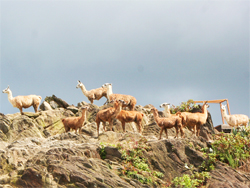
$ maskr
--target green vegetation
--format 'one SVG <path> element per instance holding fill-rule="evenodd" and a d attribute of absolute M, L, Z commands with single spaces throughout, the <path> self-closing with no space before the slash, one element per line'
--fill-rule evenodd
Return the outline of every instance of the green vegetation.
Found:
<path fill-rule="evenodd" d="M 178 177 L 174 178 L 171 184 L 172 186 L 182 188 L 190 188 L 199 187 L 203 185 L 207 180 L 208 179 L 210 178 L 209 173 L 210 172 L 201 171 L 203 172 L 194 172 L 194 167 L 192 164 L 189 168 L 186 163 L 185 166 L 191 170 L 192 174 L 192 175 L 185 174 L 181 177 Z"/>
<path fill-rule="evenodd" d="M 231 134 L 222 133 L 222 134 L 214 136 L 214 141 L 212 144 L 212 148 L 208 149 L 209 148 L 204 148 L 200 151 L 204 152 L 204 156 L 208 159 L 201 165 L 202 170 L 209 171 L 214 169 L 215 162 L 218 160 L 222 162 L 226 163 L 233 168 L 237 168 L 245 164 L 250 158 L 250 128 L 244 129 L 239 131 L 234 129 Z"/>
<path fill-rule="evenodd" d="M 184 188 L 192 188 L 200 186 L 202 186 L 206 179 L 210 178 L 209 173 L 207 172 L 200 172 L 202 173 L 195 172 L 195 173 L 191 175 L 185 174 L 181 177 L 176 177 L 172 182 L 173 185 L 177 187 Z"/>
<path fill-rule="evenodd" d="M 151 149 L 148 145 L 147 140 L 145 137 L 141 137 L 140 140 L 136 141 L 137 140 L 131 139 L 123 144 L 118 143 L 120 144 L 115 145 L 100 143 L 101 147 L 100 151 L 99 152 L 102 159 L 106 159 L 105 145 L 109 145 L 115 147 L 121 152 L 122 156 L 122 163 L 123 167 L 120 172 L 120 176 L 125 176 L 131 178 L 136 179 L 142 183 L 145 184 L 160 184 L 158 183 L 162 180 L 158 180 L 163 177 L 163 173 L 156 171 L 151 170 L 149 167 L 148 161 L 144 156 L 145 152 L 149 151 Z"/>
<path fill-rule="evenodd" d="M 174 114 L 178 112 L 178 111 L 185 112 L 189 112 L 193 110 L 193 109 L 198 107 L 199 106 L 193 103 L 195 102 L 191 99 L 190 98 L 187 102 L 183 102 L 178 106 L 176 106 L 172 105 L 170 109 L 171 113 Z"/>
<path fill-rule="evenodd" d="M 147 143 L 147 139 L 145 137 L 141 137 L 140 141 L 131 140 L 124 145 L 120 144 L 117 145 L 117 147 L 120 151 L 122 154 L 123 164 L 124 168 L 121 173 L 121 175 L 124 175 L 128 177 L 136 179 L 142 183 L 147 184 L 152 184 L 152 183 L 156 184 L 157 180 L 157 178 L 161 178 L 163 177 L 163 173 L 157 171 L 153 171 L 149 168 L 148 161 L 147 159 L 142 156 L 150 149 L 150 148 Z"/>
<path fill-rule="evenodd" d="M 231 167 L 236 168 L 238 167 L 245 162 L 250 159 L 250 136 L 249 138 L 250 133 L 250 129 L 246 128 L 245 130 L 238 131 L 238 132 L 234 130 L 231 134 L 221 134 L 221 136 L 215 140 L 215 141 L 212 145 L 213 153 L 217 156 L 215 156 L 217 160 L 219 160 L 230 165 Z"/>
<path fill-rule="evenodd" d="M 100 156 L 102 159 L 106 159 L 106 154 L 104 142 L 103 144 L 101 141 L 100 146 L 101 144 L 101 148 L 99 152 Z"/>

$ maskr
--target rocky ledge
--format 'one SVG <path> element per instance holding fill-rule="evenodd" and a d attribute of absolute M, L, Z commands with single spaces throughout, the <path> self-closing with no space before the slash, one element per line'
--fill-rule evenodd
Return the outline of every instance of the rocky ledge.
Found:
<path fill-rule="evenodd" d="M 185 138 L 180 138 L 174 139 L 175 131 L 174 129 L 169 130 L 169 137 L 167 140 L 164 134 L 162 140 L 158 140 L 159 134 L 159 127 L 156 125 L 150 112 L 150 104 L 144 107 L 140 106 L 136 106 L 136 110 L 144 113 L 143 125 L 144 129 L 142 135 L 139 134 L 136 125 L 133 123 L 126 124 L 126 133 L 122 132 L 120 121 L 114 121 L 114 131 L 110 131 L 104 132 L 101 128 L 101 135 L 97 137 L 95 120 L 95 116 L 98 111 L 109 106 L 101 106 L 101 107 L 83 102 L 79 103 L 77 107 L 68 104 L 64 101 L 54 96 L 45 99 L 42 105 L 39 113 L 26 113 L 22 115 L 19 113 L 7 115 L 0 114 L 0 187 L 8 188 L 13 187 L 59 187 L 57 188 L 79 187 L 167 187 L 171 185 L 171 181 L 176 177 L 180 177 L 184 174 L 191 174 L 199 169 L 203 162 L 207 160 L 199 149 L 209 147 L 212 141 L 212 135 L 215 134 L 210 114 L 206 124 L 201 128 L 201 137 L 196 137 L 192 135 L 191 131 L 185 128 Z M 204 187 L 212 188 L 217 187 L 250 187 L 250 174 L 246 171 L 235 170 L 226 164 L 216 161 L 214 169 L 209 172 L 211 177 L 204 182 Z M 131 152 L 133 148 L 139 148 L 143 147 L 141 155 L 149 170 L 141 172 L 142 176 L 126 175 L 130 167 L 125 162 L 123 151 Z M 65 133 L 61 119 L 66 117 L 79 115 L 78 109 L 83 105 L 87 105 L 90 107 L 87 113 L 87 120 L 81 130 L 81 134 L 75 134 L 75 131 Z M 162 174 L 153 178 L 153 182 L 145 181 L 139 178 L 152 176 L 152 172 Z M 122 147 L 128 149 L 122 151 Z"/>

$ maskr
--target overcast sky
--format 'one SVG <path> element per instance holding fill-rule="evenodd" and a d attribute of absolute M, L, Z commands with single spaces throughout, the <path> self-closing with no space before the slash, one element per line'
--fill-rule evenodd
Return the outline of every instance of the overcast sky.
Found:
<path fill-rule="evenodd" d="M 9 85 L 13 96 L 35 94 L 40 95 L 44 98 L 53 94 L 71 104 L 77 105 L 78 102 L 84 101 L 89 102 L 80 89 L 76 89 L 77 80 L 81 81 L 88 90 L 100 87 L 105 83 L 113 83 L 113 93 L 128 94 L 136 97 L 138 105 L 152 104 L 160 110 L 159 105 L 165 101 L 178 106 L 183 101 L 190 99 L 201 100 L 228 99 L 230 104 L 231 114 L 245 114 L 250 116 L 249 109 L 249 17 L 250 2 L 246 0 L 230 1 L 201 1 L 180 1 L 176 0 L 160 1 L 108 1 L 104 0 L 100 1 L 52 1 L 48 0 L 34 1 L 13 1 L 1 0 L 1 29 L 0 33 L 1 41 L 1 91 Z M 17 108 L 12 107 L 7 98 L 7 94 L 1 92 L 0 105 L 0 112 L 6 114 L 20 112 Z M 219 104 L 211 104 L 209 109 L 215 126 L 222 123 Z M 101 105 L 107 100 L 103 98 L 99 101 L 94 101 L 94 104 Z M 25 110 L 33 112 L 33 107 Z"/>

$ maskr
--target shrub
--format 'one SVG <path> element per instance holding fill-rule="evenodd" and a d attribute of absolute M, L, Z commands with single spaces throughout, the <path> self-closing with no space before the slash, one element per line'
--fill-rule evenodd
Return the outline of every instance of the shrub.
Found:
<path fill-rule="evenodd" d="M 183 102 L 178 106 L 176 106 L 172 105 L 170 109 L 171 113 L 174 114 L 178 112 L 178 111 L 185 112 L 189 112 L 193 110 L 193 109 L 198 107 L 199 106 L 193 103 L 195 102 L 191 99 L 190 98 L 187 102 Z"/>

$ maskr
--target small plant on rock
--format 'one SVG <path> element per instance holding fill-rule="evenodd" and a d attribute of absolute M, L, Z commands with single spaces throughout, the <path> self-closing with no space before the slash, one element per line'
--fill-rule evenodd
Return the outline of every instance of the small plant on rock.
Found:
<path fill-rule="evenodd" d="M 124 175 L 131 178 L 136 179 L 142 183 L 145 184 L 151 184 L 156 182 L 157 178 L 161 178 L 163 177 L 163 173 L 155 171 L 151 171 L 149 167 L 148 161 L 144 156 L 145 152 L 148 152 L 150 148 L 147 143 L 147 139 L 145 137 L 141 137 L 141 139 L 137 141 L 133 140 L 133 139 L 129 141 L 126 145 L 118 144 L 117 143 L 117 148 L 121 151 L 122 155 L 124 169 L 122 171 L 121 175 Z"/>
<path fill-rule="evenodd" d="M 193 109 L 198 107 L 199 106 L 193 103 L 195 102 L 191 99 L 190 98 L 187 102 L 183 102 L 178 106 L 176 106 L 172 105 L 170 109 L 171 113 L 174 114 L 178 112 L 178 111 L 183 112 L 189 112 L 193 110 Z"/>
<path fill-rule="evenodd" d="M 99 152 L 100 156 L 102 159 L 106 159 L 106 154 L 104 142 L 103 144 L 101 141 L 100 145 L 101 147 Z"/>

